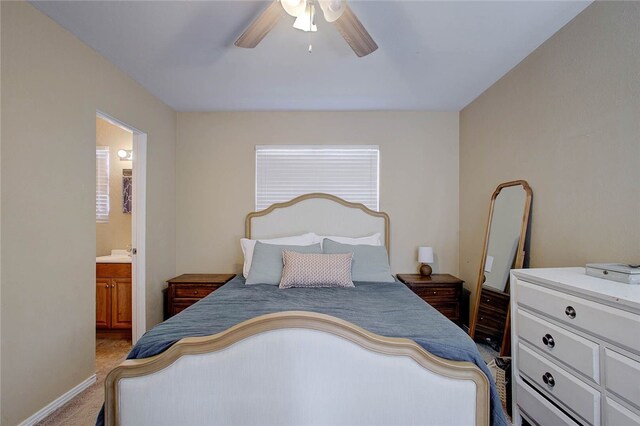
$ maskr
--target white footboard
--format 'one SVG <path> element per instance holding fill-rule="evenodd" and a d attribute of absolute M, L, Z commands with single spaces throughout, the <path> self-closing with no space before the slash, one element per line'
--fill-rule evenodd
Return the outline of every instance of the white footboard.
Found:
<path fill-rule="evenodd" d="M 254 318 L 213 336 L 182 339 L 162 354 L 148 359 L 126 361 L 110 373 L 106 381 L 106 424 L 135 425 L 406 425 L 489 425 L 489 383 L 481 370 L 471 363 L 444 360 L 425 351 L 412 340 L 382 337 L 368 332 L 352 324 L 330 316 L 306 312 L 284 312 Z"/>

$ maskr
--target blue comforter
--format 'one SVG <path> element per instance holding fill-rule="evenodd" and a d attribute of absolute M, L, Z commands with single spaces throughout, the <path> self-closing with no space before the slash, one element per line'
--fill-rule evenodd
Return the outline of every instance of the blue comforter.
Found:
<path fill-rule="evenodd" d="M 128 359 L 146 358 L 162 352 L 183 337 L 211 335 L 222 331 L 245 320 L 268 313 L 296 310 L 319 312 L 340 318 L 380 335 L 412 339 L 428 351 L 447 359 L 473 362 L 489 377 L 491 384 L 491 425 L 500 426 L 507 424 L 493 380 L 475 344 L 466 333 L 400 283 L 355 283 L 356 288 L 295 288 L 282 290 L 272 285 L 245 285 L 243 276 L 237 276 L 215 292 L 168 320 L 158 325 L 143 335 L 129 354 Z M 98 419 L 98 424 L 102 424 L 102 412 Z"/>

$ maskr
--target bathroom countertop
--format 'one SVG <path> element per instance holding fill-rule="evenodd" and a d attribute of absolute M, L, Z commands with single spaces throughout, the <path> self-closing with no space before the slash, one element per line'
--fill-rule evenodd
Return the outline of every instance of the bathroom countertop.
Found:
<path fill-rule="evenodd" d="M 96 263 L 132 263 L 132 258 L 128 256 L 114 256 L 108 255 L 110 256 L 104 256 L 96 257 Z"/>
<path fill-rule="evenodd" d="M 132 263 L 132 259 L 127 250 L 112 250 L 110 255 L 104 256 L 100 256 L 96 257 L 96 263 Z"/>

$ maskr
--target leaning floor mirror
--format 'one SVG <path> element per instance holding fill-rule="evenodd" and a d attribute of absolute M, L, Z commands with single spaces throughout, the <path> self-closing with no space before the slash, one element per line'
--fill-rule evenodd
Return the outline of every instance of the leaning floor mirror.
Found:
<path fill-rule="evenodd" d="M 491 198 L 489 213 L 473 308 L 471 318 L 469 333 L 474 340 L 486 343 L 500 351 L 500 356 L 508 356 L 510 352 L 510 340 L 509 283 L 510 270 L 523 268 L 525 260 L 525 251 L 532 194 L 532 190 L 524 179 L 499 184 Z"/>

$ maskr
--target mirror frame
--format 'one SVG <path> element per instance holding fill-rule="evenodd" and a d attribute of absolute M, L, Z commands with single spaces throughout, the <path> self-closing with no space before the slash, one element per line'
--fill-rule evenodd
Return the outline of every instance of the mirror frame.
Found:
<path fill-rule="evenodd" d="M 488 248 L 489 238 L 495 203 L 497 197 L 504 188 L 518 186 L 522 186 L 526 194 L 520 233 L 514 266 L 515 270 L 523 267 L 525 256 L 525 246 L 532 199 L 532 191 L 527 181 L 523 180 L 515 180 L 499 184 L 493 193 L 490 202 L 489 214 L 486 229 L 480 266 L 479 270 L 472 314 L 470 318 L 469 336 L 474 340 L 478 313 L 484 278 L 484 270 Z M 500 356 L 508 356 L 510 353 L 510 305 L 508 306 L 501 348 Z"/>

